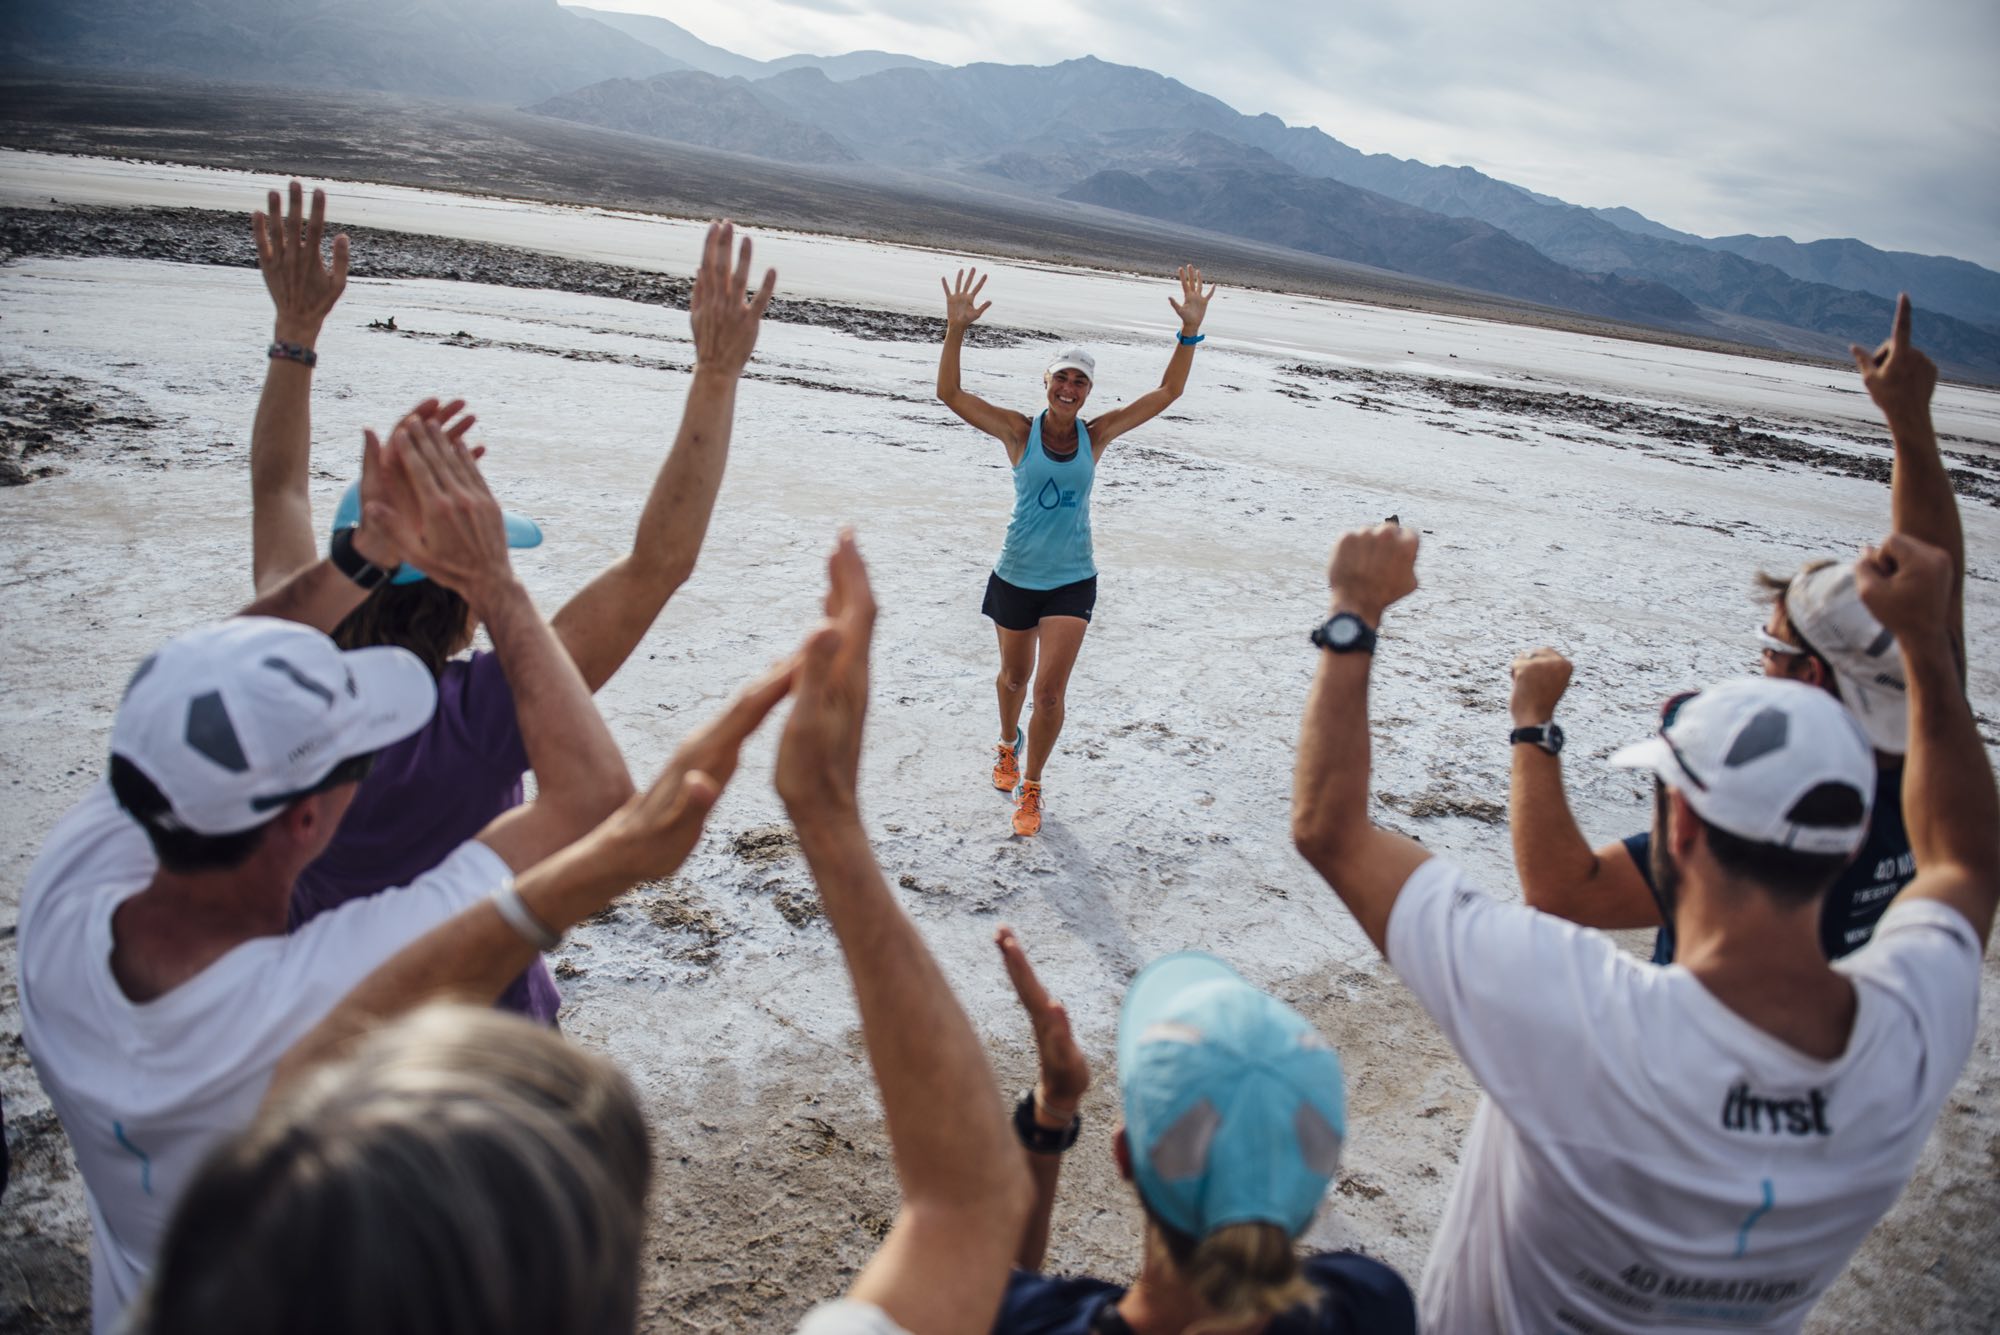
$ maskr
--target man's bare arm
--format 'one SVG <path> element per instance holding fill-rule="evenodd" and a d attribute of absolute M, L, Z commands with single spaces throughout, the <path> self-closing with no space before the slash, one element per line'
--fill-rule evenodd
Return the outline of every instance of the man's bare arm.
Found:
<path fill-rule="evenodd" d="M 1603 929 L 1641 928 L 1661 925 L 1658 906 L 1639 868 L 1622 842 L 1592 850 L 1572 813 L 1564 790 L 1560 758 L 1531 743 L 1511 746 L 1510 828 L 1517 872 L 1527 905 L 1578 924 Z M 1516 729 L 1550 725 L 1571 675 L 1571 664 L 1554 650 L 1542 648 L 1517 656 L 1512 666 L 1511 720 Z"/>
<path fill-rule="evenodd" d="M 854 1300 L 879 1306 L 897 1324 L 920 1335 L 985 1335 L 994 1319 L 1027 1211 L 1030 1189 L 983 1046 L 922 938 L 889 891 L 860 822 L 856 792 L 875 603 L 851 536 L 845 534 L 830 564 L 828 623 L 809 640 L 795 679 L 796 701 L 780 746 L 776 781 L 846 960 L 862 1021 L 863 1038 L 879 1085 L 903 1200 L 891 1233 L 849 1291 Z"/>
<path fill-rule="evenodd" d="M 1405 882 L 1431 855 L 1414 841 L 1375 826 L 1368 816 L 1371 754 L 1367 688 L 1374 654 L 1322 651 L 1304 715 L 1295 769 L 1292 824 L 1295 846 L 1343 900 L 1374 944 L 1386 955 L 1388 922 Z M 1391 524 L 1345 534 L 1336 545 L 1329 574 L 1333 612 L 1350 612 L 1377 628 L 1386 609 L 1416 588 L 1417 533 Z"/>
<path fill-rule="evenodd" d="M 1953 562 L 1949 634 L 1962 679 L 1966 665 L 1963 607 L 1965 561 L 1962 525 L 1950 476 L 1941 457 L 1930 408 L 1938 376 L 1934 363 L 1911 342 L 1912 308 L 1907 294 L 1900 295 L 1890 337 L 1871 355 L 1857 345 L 1851 349 L 1869 395 L 1883 415 L 1891 433 L 1894 452 L 1892 475 L 1892 529 L 1943 550 Z"/>
<path fill-rule="evenodd" d="M 767 271 L 756 294 L 748 292 L 752 245 L 746 237 L 735 269 L 730 263 L 734 234 L 730 223 L 711 225 L 689 307 L 697 361 L 676 439 L 645 503 L 630 555 L 613 563 L 576 594 L 551 621 L 589 689 L 594 693 L 624 664 L 674 594 L 692 574 L 709 525 L 727 462 L 738 384 L 754 349 L 761 319 L 774 291 L 776 271 Z"/>
<path fill-rule="evenodd" d="M 268 593 L 319 557 L 308 492 L 311 440 L 310 399 L 313 368 L 290 357 L 272 357 L 250 435 L 253 512 L 253 580 L 258 594 Z M 326 202 L 324 190 L 313 190 L 309 218 L 304 210 L 302 185 L 296 180 L 289 184 L 289 210 L 281 216 L 278 192 L 269 192 L 267 212 L 254 213 L 252 220 L 259 265 L 275 307 L 274 342 L 293 348 L 315 351 L 325 318 L 345 288 L 350 246 L 345 233 L 334 237 L 330 264 L 321 264 Z"/>
<path fill-rule="evenodd" d="M 1857 566 L 1857 586 L 1866 607 L 1896 636 L 1904 659 L 1909 690 L 1910 742 L 1903 773 L 1903 810 L 1918 873 L 1898 900 L 1933 899 L 1952 905 L 1974 926 L 1983 945 L 1990 940 L 2000 888 L 2000 794 L 1959 675 L 1950 644 L 1952 561 L 1943 549 L 1894 532 L 1876 549 L 1866 550 Z"/>
<path fill-rule="evenodd" d="M 1032 1115 L 1038 1127 L 1054 1135 L 1072 1128 L 1090 1081 L 1089 1063 L 1075 1040 L 1065 1006 L 1047 994 L 1012 927 L 1001 925 L 994 938 L 1007 972 L 1026 1013 L 1035 1037 L 1039 1071 L 1033 1094 Z M 1022 1269 L 1040 1272 L 1045 1260 L 1063 1153 L 1040 1152 L 1023 1147 L 1021 1151 L 1033 1185 L 1032 1203 L 1013 1264 Z"/>

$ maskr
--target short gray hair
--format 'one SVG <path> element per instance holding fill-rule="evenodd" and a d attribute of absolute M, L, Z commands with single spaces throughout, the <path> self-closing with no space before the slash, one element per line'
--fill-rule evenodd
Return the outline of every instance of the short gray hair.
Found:
<path fill-rule="evenodd" d="M 172 1335 L 220 1330 L 317 1334 L 363 1330 L 383 1335 L 629 1335 L 635 1325 L 639 1254 L 652 1164 L 646 1127 L 631 1086 L 615 1066 L 522 1019 L 482 1008 L 431 1007 L 367 1037 L 350 1058 L 314 1073 L 209 1158 L 177 1206 L 147 1297 L 126 1326 L 137 1335 Z"/>

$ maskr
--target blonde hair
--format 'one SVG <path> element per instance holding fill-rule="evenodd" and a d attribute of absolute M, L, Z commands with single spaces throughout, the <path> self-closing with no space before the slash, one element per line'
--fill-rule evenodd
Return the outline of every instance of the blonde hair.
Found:
<path fill-rule="evenodd" d="M 1316 1307 L 1321 1292 L 1302 1274 L 1292 1236 L 1276 1224 L 1261 1222 L 1227 1224 L 1198 1240 L 1165 1224 L 1148 1209 L 1147 1248 L 1164 1261 L 1214 1314 L 1190 1329 L 1195 1332 L 1230 1330 L 1302 1308 Z"/>
<path fill-rule="evenodd" d="M 350 1059 L 319 1071 L 210 1157 L 177 1206 L 148 1294 L 128 1328 L 143 1335 L 222 1330 L 313 1335 L 365 1330 L 377 1335 L 630 1335 L 636 1320 L 638 1263 L 652 1159 L 645 1124 L 631 1087 L 617 1068 L 523 1019 L 482 1009 L 435 1006 L 370 1035 Z"/>

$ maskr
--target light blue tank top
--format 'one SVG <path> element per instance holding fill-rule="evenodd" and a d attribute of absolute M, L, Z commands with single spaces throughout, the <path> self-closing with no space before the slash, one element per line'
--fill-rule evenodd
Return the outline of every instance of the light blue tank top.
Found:
<path fill-rule="evenodd" d="M 1088 503 L 1094 476 L 1094 460 L 1086 425 L 1079 418 L 1076 456 L 1061 463 L 1049 457 L 1042 442 L 1042 415 L 1036 415 L 1021 461 L 1014 466 L 1015 506 L 995 571 L 1002 580 L 1025 589 L 1048 590 L 1094 577 L 1095 573 Z"/>

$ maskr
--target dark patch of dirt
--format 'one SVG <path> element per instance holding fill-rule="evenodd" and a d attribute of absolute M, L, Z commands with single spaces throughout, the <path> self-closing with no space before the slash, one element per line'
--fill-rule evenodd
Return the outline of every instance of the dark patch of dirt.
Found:
<path fill-rule="evenodd" d="M 570 292 L 685 310 L 691 290 L 690 279 L 628 267 L 568 259 L 527 249 L 363 227 L 344 227 L 351 241 L 350 276 L 398 279 L 437 279 Z M 81 206 L 57 209 L 0 209 L 0 262 L 28 256 L 138 258 L 254 269 L 255 255 L 247 215 L 208 210 L 160 208 L 126 209 Z M 942 318 L 871 309 L 818 300 L 778 298 L 771 303 L 766 317 L 775 322 L 829 328 L 870 340 L 941 343 L 946 325 Z M 1004 348 L 1028 340 L 1053 341 L 1053 334 L 981 323 L 967 330 L 968 344 Z"/>
<path fill-rule="evenodd" d="M 730 842 L 731 850 L 737 858 L 754 866 L 761 866 L 790 857 L 798 853 L 799 846 L 796 834 L 789 826 L 773 824 L 746 829 L 733 836 Z"/>
<path fill-rule="evenodd" d="M 1650 440 L 1681 449 L 1661 452 L 1661 457 L 1692 464 L 1703 455 L 1739 466 L 1736 460 L 1771 468 L 1785 464 L 1888 484 L 1893 459 L 1881 438 L 1818 425 L 1800 428 L 1869 448 L 1869 453 L 1854 453 L 1785 436 L 1757 418 L 1725 415 L 1698 416 L 1577 393 L 1532 390 L 1428 376 L 1301 363 L 1282 368 L 1284 374 L 1356 386 L 1357 392 L 1339 401 L 1375 410 L 1389 406 L 1359 390 L 1421 395 L 1460 410 L 1575 424 L 1606 433 L 1604 437 L 1564 436 L 1580 442 L 1651 450 Z M 2000 508 L 2000 465 L 1964 452 L 1952 451 L 1947 453 L 1963 466 L 1947 468 L 1958 494 Z M 1451 430 L 1518 440 L 1517 436 L 1476 423 L 1449 423 Z M 1281 385 L 1280 392 L 1301 396 Z"/>
<path fill-rule="evenodd" d="M 115 390 L 72 376 L 12 370 L 0 371 L 0 485 L 21 485 L 62 472 L 58 459 L 79 455 L 89 438 L 102 430 L 126 434 L 152 432 L 165 425 L 160 419 L 116 402 L 123 397 Z"/>
<path fill-rule="evenodd" d="M 1461 817 L 1491 825 L 1504 823 L 1507 813 L 1504 804 L 1487 799 L 1463 797 L 1449 792 L 1431 791 L 1412 798 L 1390 793 L 1377 794 L 1381 803 L 1416 819 L 1432 819 L 1442 817 Z"/>

